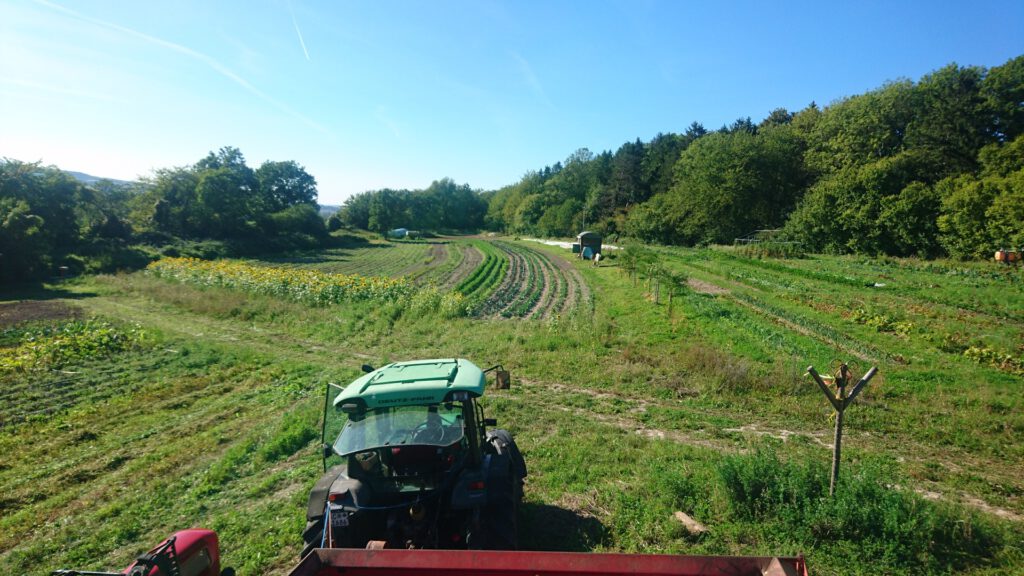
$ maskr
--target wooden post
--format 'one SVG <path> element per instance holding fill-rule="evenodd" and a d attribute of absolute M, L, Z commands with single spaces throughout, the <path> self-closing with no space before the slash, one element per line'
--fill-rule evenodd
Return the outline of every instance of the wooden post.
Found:
<path fill-rule="evenodd" d="M 845 405 L 836 412 L 834 439 L 834 446 L 830 480 L 830 496 L 834 495 L 835 490 L 839 474 L 839 468 L 841 456 L 841 447 L 843 418 Z M 841 405 L 845 399 L 845 384 L 843 380 L 837 378 L 837 399 Z M 844 363 L 843 368 L 847 367 Z"/>
<path fill-rule="evenodd" d="M 846 363 L 842 363 L 838 371 L 833 377 L 838 390 L 834 396 L 813 366 L 809 366 L 807 370 L 836 411 L 836 419 L 834 440 L 833 457 L 830 482 L 830 496 L 834 495 L 839 475 L 839 469 L 841 454 L 841 443 L 844 411 L 877 372 L 877 367 L 872 367 L 856 384 L 847 397 L 846 388 L 853 376 Z"/>

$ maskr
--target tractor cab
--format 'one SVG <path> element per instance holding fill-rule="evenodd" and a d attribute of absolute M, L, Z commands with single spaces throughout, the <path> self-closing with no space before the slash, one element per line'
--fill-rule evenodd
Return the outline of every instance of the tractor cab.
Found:
<path fill-rule="evenodd" d="M 367 545 L 414 548 L 514 547 L 514 510 L 521 498 L 525 464 L 508 431 L 486 429 L 497 422 L 486 418 L 478 401 L 484 391 L 487 373 L 466 359 L 436 359 L 394 363 L 375 369 L 364 365 L 366 374 L 344 387 L 329 385 L 325 402 L 323 437 L 324 474 L 310 495 L 305 534 L 306 552 L 316 547 L 363 547 Z M 508 374 L 500 370 L 497 385 L 507 386 Z"/>
<path fill-rule="evenodd" d="M 433 481 L 457 466 L 462 466 L 470 446 L 465 434 L 464 407 L 459 403 L 448 402 L 437 405 L 384 407 L 364 412 L 350 414 L 332 447 L 333 452 L 347 460 L 347 473 L 350 477 L 382 486 L 388 486 L 380 480 L 391 480 L 394 490 L 423 488 L 434 489 Z"/>
<path fill-rule="evenodd" d="M 480 461 L 480 449 L 485 422 L 482 411 L 474 401 L 484 393 L 485 372 L 466 359 L 438 359 L 395 363 L 376 369 L 364 365 L 368 373 L 342 389 L 332 400 L 329 394 L 326 399 L 323 435 L 326 459 L 334 456 L 359 462 L 365 471 L 378 470 L 376 462 L 384 466 L 396 456 L 407 461 L 409 455 L 466 452 L 475 463 Z"/>

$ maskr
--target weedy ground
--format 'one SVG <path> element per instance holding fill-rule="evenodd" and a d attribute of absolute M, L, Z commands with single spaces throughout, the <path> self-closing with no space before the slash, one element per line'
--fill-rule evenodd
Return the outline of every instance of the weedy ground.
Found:
<path fill-rule="evenodd" d="M 806 554 L 813 574 L 1020 573 L 1024 568 L 1024 420 L 1020 363 L 1024 348 L 1024 277 L 989 265 L 855 258 L 747 259 L 729 250 L 658 249 L 660 264 L 690 278 L 667 309 L 667 289 L 641 276 L 634 282 L 611 257 L 600 268 L 572 261 L 589 286 L 589 297 L 566 313 L 536 320 L 461 318 L 450 320 L 408 313 L 400 306 L 348 304 L 319 308 L 220 289 L 200 289 L 140 274 L 86 278 L 4 295 L 0 318 L 20 318 L 4 326 L 0 352 L 23 347 L 26 336 L 95 316 L 120 333 L 139 336 L 130 348 L 104 346 L 46 364 L 0 372 L 4 391 L 31 390 L 35 413 L 5 413 L 0 433 L 0 573 L 44 574 L 55 567 L 117 568 L 176 529 L 202 525 L 220 532 L 224 561 L 244 574 L 282 573 L 297 560 L 307 492 L 320 473 L 318 417 L 326 382 L 345 383 L 359 375 L 359 366 L 411 358 L 463 356 L 485 366 L 500 362 L 513 373 L 513 389 L 487 393 L 485 410 L 516 435 L 530 468 L 520 526 L 523 548 L 709 554 Z M 803 371 L 811 364 L 826 372 L 835 360 L 849 360 L 859 374 L 876 364 L 881 372 L 847 413 L 839 496 L 828 498 L 832 411 Z M 673 515 L 680 510 L 707 526 L 704 534 L 691 535 Z M 454 265 L 429 248 L 403 249 L 417 254 L 398 271 L 431 258 Z M 13 314 L 15 305 L 53 313 Z M 555 256 L 566 253 L 530 244 Z"/>

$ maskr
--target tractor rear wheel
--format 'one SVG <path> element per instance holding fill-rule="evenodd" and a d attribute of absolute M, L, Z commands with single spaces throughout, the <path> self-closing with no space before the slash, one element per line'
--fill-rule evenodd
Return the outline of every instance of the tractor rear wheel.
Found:
<path fill-rule="evenodd" d="M 488 503 L 483 510 L 481 520 L 484 527 L 484 548 L 492 550 L 516 550 L 518 546 L 518 527 L 517 518 L 519 501 L 521 497 L 521 491 L 517 490 L 519 481 L 510 470 L 510 474 L 499 478 L 491 478 L 488 490 Z"/>
<path fill-rule="evenodd" d="M 320 547 L 322 542 L 324 529 L 324 519 L 322 515 L 321 517 L 308 521 L 305 529 L 302 534 L 305 545 L 301 553 L 300 558 L 304 558 L 314 549 Z"/>

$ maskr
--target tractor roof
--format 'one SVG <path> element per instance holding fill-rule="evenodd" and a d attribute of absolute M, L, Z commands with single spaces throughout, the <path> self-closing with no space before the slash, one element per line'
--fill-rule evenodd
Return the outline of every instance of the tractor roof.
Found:
<path fill-rule="evenodd" d="M 347 386 L 334 402 L 336 407 L 349 403 L 359 404 L 364 410 L 390 406 L 435 404 L 453 399 L 450 395 L 454 392 L 466 392 L 468 397 L 479 397 L 484 393 L 485 377 L 480 368 L 466 359 L 430 359 L 388 364 L 357 379 Z"/>

